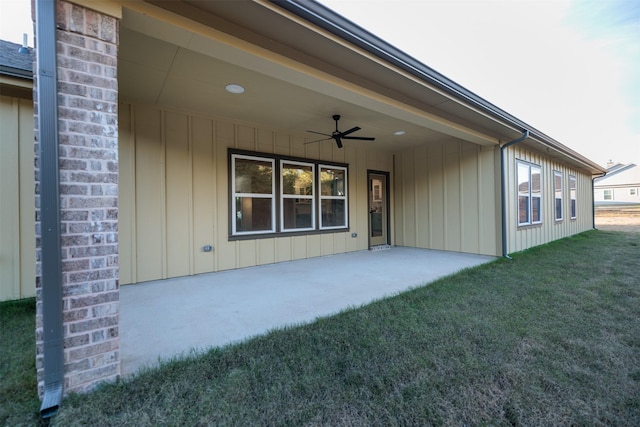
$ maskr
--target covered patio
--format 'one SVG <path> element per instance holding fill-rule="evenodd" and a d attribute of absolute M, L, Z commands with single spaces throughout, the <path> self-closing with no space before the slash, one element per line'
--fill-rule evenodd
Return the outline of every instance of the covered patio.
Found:
<path fill-rule="evenodd" d="M 355 307 L 423 285 L 466 268 L 472 267 L 495 260 L 492 256 L 402 247 L 393 247 L 385 250 L 353 252 L 342 254 L 143 283 L 122 287 L 120 293 L 121 316 L 120 320 L 122 375 L 129 376 L 141 368 L 178 355 L 241 341 L 284 326 L 311 322 L 320 317 L 332 315 L 350 307 Z"/>

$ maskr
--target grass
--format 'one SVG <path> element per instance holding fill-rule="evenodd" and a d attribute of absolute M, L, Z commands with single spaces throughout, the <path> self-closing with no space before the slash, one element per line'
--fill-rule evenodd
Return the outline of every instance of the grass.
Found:
<path fill-rule="evenodd" d="M 69 396 L 53 423 L 57 425 L 335 425 L 640 425 L 640 233 L 592 231 L 513 255 L 513 261 L 501 260 L 456 274 L 410 292 L 306 325 L 279 330 L 246 342 L 173 361 L 118 383 L 101 386 L 91 394 Z M 12 410 L 10 421 L 26 417 Z"/>
<path fill-rule="evenodd" d="M 35 373 L 35 298 L 6 302 L 0 302 L 0 425 L 4 426 L 23 425 L 32 425 L 40 405 L 36 389 L 37 385 Z"/>

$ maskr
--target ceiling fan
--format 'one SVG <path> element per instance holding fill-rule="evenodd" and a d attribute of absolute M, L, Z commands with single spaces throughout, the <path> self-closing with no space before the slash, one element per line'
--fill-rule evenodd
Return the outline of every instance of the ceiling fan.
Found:
<path fill-rule="evenodd" d="M 343 148 L 342 139 L 349 140 L 357 140 L 372 141 L 376 139 L 373 137 L 369 137 L 347 136 L 361 129 L 360 127 L 354 127 L 346 131 L 342 132 L 338 131 L 338 122 L 341 116 L 339 115 L 333 115 L 332 117 L 336 124 L 336 129 L 330 134 L 308 130 L 307 132 L 323 135 L 329 137 L 307 142 L 305 144 L 313 143 L 333 139 L 336 143 L 339 148 Z"/>

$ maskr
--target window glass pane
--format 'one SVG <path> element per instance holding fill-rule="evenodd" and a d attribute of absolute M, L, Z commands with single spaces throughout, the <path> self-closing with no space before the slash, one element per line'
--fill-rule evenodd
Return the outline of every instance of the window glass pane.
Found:
<path fill-rule="evenodd" d="M 554 172 L 554 182 L 555 204 L 555 219 L 560 221 L 563 217 L 562 194 L 562 176 L 561 172 Z"/>
<path fill-rule="evenodd" d="M 558 173 L 555 173 L 554 176 L 554 187 L 556 191 L 561 191 L 562 187 L 562 175 Z"/>
<path fill-rule="evenodd" d="M 517 170 L 518 192 L 518 224 L 530 224 L 530 165 L 523 163 L 517 163 Z"/>
<path fill-rule="evenodd" d="M 539 167 L 537 167 L 531 166 L 531 188 L 532 196 L 539 195 L 541 191 L 541 171 Z"/>
<path fill-rule="evenodd" d="M 273 202 L 271 198 L 255 197 L 236 197 L 236 232 L 264 231 L 268 231 L 273 229 L 272 212 L 273 212 L 272 205 Z"/>
<path fill-rule="evenodd" d="M 321 203 L 322 227 L 335 227 L 346 226 L 345 204 L 345 200 L 335 199 L 324 199 Z"/>
<path fill-rule="evenodd" d="M 531 215 L 532 221 L 533 223 L 542 221 L 541 220 L 541 198 L 539 197 L 532 197 L 531 200 Z"/>
<path fill-rule="evenodd" d="M 529 223 L 529 196 L 518 196 L 518 215 L 519 213 L 518 220 L 519 224 L 525 224 Z"/>
<path fill-rule="evenodd" d="M 251 159 L 235 158 L 235 193 L 272 194 L 273 188 L 273 166 L 271 162 Z"/>
<path fill-rule="evenodd" d="M 282 175 L 283 183 L 282 181 L 283 194 L 290 195 L 313 195 L 313 169 L 311 165 L 300 165 L 284 163 L 282 167 Z"/>
<path fill-rule="evenodd" d="M 283 212 L 282 212 L 285 230 L 310 228 L 313 226 L 312 221 L 312 211 L 313 207 L 311 199 L 284 198 L 283 203 Z"/>
<path fill-rule="evenodd" d="M 321 182 L 321 196 L 345 196 L 345 171 L 342 169 L 337 169 L 321 168 L 320 178 Z"/>
<path fill-rule="evenodd" d="M 529 165 L 518 163 L 518 193 L 521 195 L 528 195 L 530 190 L 529 185 Z"/>
<path fill-rule="evenodd" d="M 562 219 L 562 199 L 560 198 L 556 198 L 555 201 L 555 218 L 559 220 L 560 219 Z"/>
<path fill-rule="evenodd" d="M 571 218 L 575 218 L 576 216 L 576 199 L 577 195 L 576 184 L 576 177 L 574 176 L 569 176 L 569 196 L 571 199 Z"/>

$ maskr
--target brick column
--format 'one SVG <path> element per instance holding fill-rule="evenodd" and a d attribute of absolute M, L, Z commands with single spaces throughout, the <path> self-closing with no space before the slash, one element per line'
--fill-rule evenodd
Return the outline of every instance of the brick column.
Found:
<path fill-rule="evenodd" d="M 91 390 L 98 382 L 115 380 L 120 374 L 118 252 L 118 166 L 117 65 L 118 19 L 69 3 L 57 1 L 57 67 L 60 185 L 63 306 L 65 380 L 65 392 Z M 37 278 L 36 360 L 40 395 L 43 391 L 43 359 L 39 227 L 37 222 L 38 257 Z M 39 215 L 37 202 L 37 220 Z"/>

